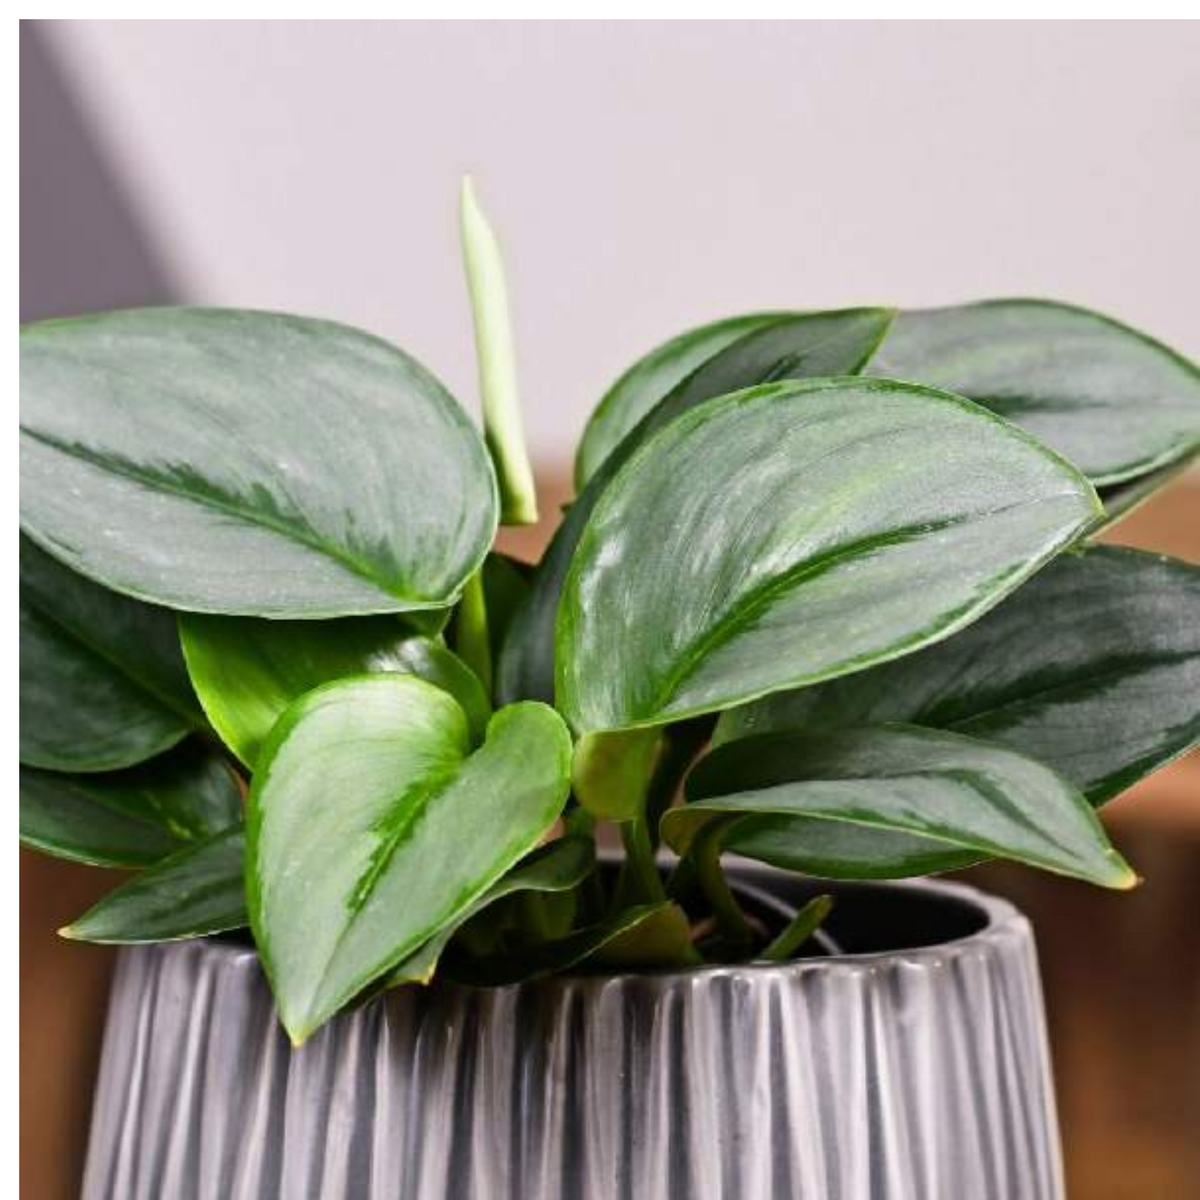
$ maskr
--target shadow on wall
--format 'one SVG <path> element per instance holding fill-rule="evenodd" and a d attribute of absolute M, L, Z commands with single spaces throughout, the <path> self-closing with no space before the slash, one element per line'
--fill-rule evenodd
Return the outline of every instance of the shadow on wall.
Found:
<path fill-rule="evenodd" d="M 89 129 L 86 115 L 64 80 L 42 22 L 20 22 L 20 313 L 22 322 L 110 307 L 162 303 L 174 298 L 170 273 L 157 258 L 133 207 Z M 113 874 L 23 853 L 21 859 L 20 999 L 21 1195 L 28 1200 L 66 1200 L 77 1195 L 98 1046 L 113 955 L 107 950 L 69 946 L 53 933 L 114 885 Z"/>

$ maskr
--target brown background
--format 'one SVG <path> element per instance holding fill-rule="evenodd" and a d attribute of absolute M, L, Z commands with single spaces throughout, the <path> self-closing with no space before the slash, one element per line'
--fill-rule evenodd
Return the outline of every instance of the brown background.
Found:
<path fill-rule="evenodd" d="M 1146 882 L 1136 893 L 1116 895 L 1032 871 L 995 866 L 968 873 L 973 881 L 1012 898 L 1032 917 L 1038 937 L 1049 1011 L 1071 1196 L 1085 1200 L 1180 1200 L 1195 1193 L 1200 1161 L 1200 757 L 1193 755 L 1147 781 L 1108 809 L 1110 829 Z M 24 1200 L 66 1200 L 76 1194 L 112 954 L 108 950 L 63 943 L 53 933 L 114 883 L 114 874 L 21 854 L 21 1175 Z M 1128 518 L 1115 539 L 1200 560 L 1200 485 L 1188 482 Z M 511 548 L 531 554 L 545 537 L 545 529 L 506 536 Z M 553 499 L 564 494 L 562 485 L 546 489 Z"/>

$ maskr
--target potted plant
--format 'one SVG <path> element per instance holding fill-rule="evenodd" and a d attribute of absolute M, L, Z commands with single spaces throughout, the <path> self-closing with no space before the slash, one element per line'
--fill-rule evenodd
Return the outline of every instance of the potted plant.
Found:
<path fill-rule="evenodd" d="M 1200 738 L 1200 568 L 1154 555 L 1092 544 L 1097 533 L 1180 470 L 1200 449 L 1200 375 L 1191 363 L 1134 330 L 1076 307 L 1023 299 L 912 313 L 873 308 L 752 314 L 684 333 L 630 367 L 595 409 L 576 459 L 578 492 L 541 563 L 529 567 L 494 550 L 496 527 L 537 518 L 523 442 L 500 254 L 467 186 L 462 233 L 479 352 L 484 437 L 431 374 L 394 346 L 336 323 L 215 308 L 118 311 L 22 329 L 21 838 L 47 854 L 138 872 L 62 932 L 77 940 L 121 944 L 84 1186 L 88 1199 L 276 1197 L 1060 1197 L 1061 1170 L 1032 936 L 1011 906 L 954 884 L 889 882 L 1004 857 L 1113 889 L 1136 883 L 1094 810 Z M 618 834 L 623 854 L 596 855 L 603 830 Z"/>

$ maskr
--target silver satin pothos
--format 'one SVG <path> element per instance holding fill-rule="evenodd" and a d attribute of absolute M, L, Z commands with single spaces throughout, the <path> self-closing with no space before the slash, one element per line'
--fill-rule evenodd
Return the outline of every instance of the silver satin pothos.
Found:
<path fill-rule="evenodd" d="M 253 951 L 209 940 L 123 950 L 113 990 L 84 1185 L 84 1200 L 777 1200 L 1062 1200 L 1056 1119 L 1034 947 L 1028 922 L 1007 903 L 943 883 L 918 889 L 972 915 L 975 931 L 939 945 L 909 951 L 836 956 L 780 965 L 705 968 L 676 973 L 550 979 L 493 990 L 408 986 L 336 1018 L 299 1051 L 291 1048 L 276 1021 L 270 995 Z M 786 899 L 786 877 L 756 871 L 741 878 Z"/>

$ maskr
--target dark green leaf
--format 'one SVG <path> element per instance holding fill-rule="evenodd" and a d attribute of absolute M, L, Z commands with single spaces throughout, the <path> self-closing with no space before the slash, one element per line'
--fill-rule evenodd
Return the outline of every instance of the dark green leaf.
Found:
<path fill-rule="evenodd" d="M 941 387 L 973 399 L 1022 426 L 1077 465 L 1099 485 L 1143 476 L 1194 452 L 1200 444 L 1200 373 L 1194 364 L 1140 332 L 1088 310 L 1040 300 L 1015 299 L 900 314 L 868 373 Z"/>
<path fill-rule="evenodd" d="M 1060 772 L 1098 805 L 1200 742 L 1200 567 L 1139 551 L 1106 547 L 1063 556 L 972 627 L 937 645 L 880 667 L 809 688 L 780 693 L 721 715 L 716 741 L 785 729 L 804 730 L 894 722 L 951 730 L 1010 746 Z"/>
<path fill-rule="evenodd" d="M 212 750 L 190 741 L 148 763 L 114 773 L 74 775 L 24 768 L 20 771 L 20 833 L 22 844 L 54 856 L 100 866 L 141 866 L 158 861 L 191 840 L 207 837 L 241 819 L 241 800 L 232 774 Z"/>
<path fill-rule="evenodd" d="M 27 765 L 65 771 L 105 771 L 136 764 L 178 743 L 192 729 L 205 724 L 184 670 L 174 613 L 117 595 L 75 574 L 22 537 L 20 541 L 20 761 Z"/>
<path fill-rule="evenodd" d="M 700 961 L 691 946 L 686 915 L 672 902 L 629 907 L 603 922 L 577 930 L 561 938 L 536 944 L 524 950 L 473 959 L 457 959 L 444 970 L 450 979 L 476 986 L 501 986 L 561 972 L 594 961 L 612 966 L 618 958 L 604 958 L 605 951 L 620 957 L 622 944 L 627 954 L 620 959 L 623 965 L 645 967 L 679 967 Z M 635 945 L 635 934 L 651 930 L 651 936 L 631 958 L 627 955 Z"/>
<path fill-rule="evenodd" d="M 247 924 L 243 868 L 245 835 L 239 825 L 174 854 L 113 891 L 60 933 L 69 939 L 99 943 L 143 943 L 199 937 L 240 928 Z"/>
<path fill-rule="evenodd" d="M 557 704 L 578 730 L 586 732 L 660 723 L 727 707 L 774 691 L 855 671 L 916 650 L 962 628 L 1000 600 L 1086 528 L 1099 509 L 1087 480 L 1020 431 L 957 397 L 908 384 L 851 378 L 774 384 L 710 401 L 662 429 L 627 463 L 595 506 L 565 584 L 557 629 Z"/>
<path fill-rule="evenodd" d="M 452 937 L 461 926 L 502 898 L 521 892 L 556 893 L 574 889 L 591 872 L 595 864 L 594 843 L 591 838 L 568 836 L 540 846 L 514 867 L 457 917 L 391 973 L 387 984 L 393 986 L 409 982 L 427 983 L 433 976 L 442 953 Z"/>
<path fill-rule="evenodd" d="M 401 962 L 472 905 L 537 842 L 562 809 L 569 787 L 571 740 L 558 714 L 538 704 L 515 705 L 495 713 L 482 748 L 471 754 L 466 717 L 446 692 L 412 676 L 374 675 L 338 681 L 309 692 L 285 712 L 263 748 L 249 798 L 247 884 L 252 926 L 285 1026 L 296 1041 L 303 1040 L 346 1001 Z"/>
<path fill-rule="evenodd" d="M 658 346 L 633 364 L 613 385 L 598 403 L 589 420 L 578 446 L 575 464 L 575 487 L 581 491 L 611 453 L 654 406 L 705 362 L 748 333 L 775 323 L 793 314 L 777 313 L 743 314 L 689 330 Z"/>
<path fill-rule="evenodd" d="M 349 618 L 331 622 L 281 621 L 182 613 L 179 622 L 188 669 L 206 713 L 223 740 L 244 763 L 253 766 L 268 734 L 285 709 L 298 697 L 320 685 L 346 676 L 380 672 L 412 673 L 448 691 L 464 708 L 474 741 L 482 738 L 491 707 L 478 679 L 451 651 L 431 639 L 412 635 L 398 618 L 388 616 Z"/>
<path fill-rule="evenodd" d="M 435 608 L 453 603 L 463 582 L 481 563 L 497 526 L 496 484 L 482 440 L 452 398 L 428 372 L 388 343 L 337 324 L 276 314 L 214 309 L 155 309 L 122 311 L 27 326 L 21 333 L 21 521 L 27 532 L 70 566 L 116 590 L 185 610 L 279 617 L 320 617 Z"/>
<path fill-rule="evenodd" d="M 564 581 L 582 533 L 597 502 L 620 469 L 648 437 L 684 413 L 711 398 L 770 381 L 857 373 L 873 353 L 892 321 L 891 309 L 853 309 L 836 311 L 746 318 L 748 330 L 693 370 L 647 412 L 606 457 L 567 512 L 535 574 L 532 592 L 517 614 L 499 661 L 496 692 L 503 702 L 524 698 L 553 701 L 555 685 L 555 623 Z"/>
<path fill-rule="evenodd" d="M 698 765 L 687 782 L 688 803 L 665 814 L 661 825 L 666 842 L 684 854 L 700 830 L 711 820 L 740 816 L 750 825 L 756 818 L 798 817 L 859 825 L 892 833 L 918 835 L 956 850 L 1006 858 L 1113 888 L 1131 888 L 1137 879 L 1111 845 L 1086 799 L 1064 777 L 1009 749 L 956 734 L 896 725 L 807 734 L 773 733 L 723 744 Z M 763 853 L 764 860 L 777 863 L 774 853 Z"/>

